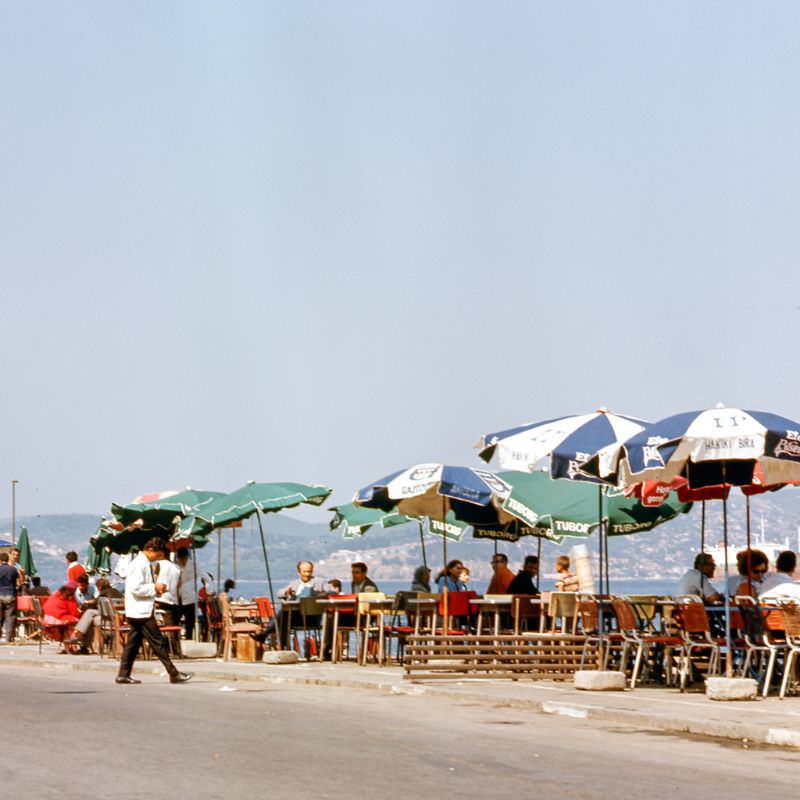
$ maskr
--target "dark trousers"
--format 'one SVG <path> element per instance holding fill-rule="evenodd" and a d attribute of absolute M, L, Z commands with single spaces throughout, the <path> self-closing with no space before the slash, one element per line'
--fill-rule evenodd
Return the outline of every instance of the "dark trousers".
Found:
<path fill-rule="evenodd" d="M 185 633 L 186 639 L 192 639 L 194 636 L 195 621 L 196 613 L 196 605 L 193 603 L 180 606 L 182 614 L 185 628 Z"/>
<path fill-rule="evenodd" d="M 148 642 L 152 651 L 161 662 L 170 676 L 175 676 L 179 672 L 170 659 L 168 652 L 166 640 L 159 629 L 154 616 L 145 619 L 127 618 L 127 622 L 130 628 L 122 654 L 118 673 L 120 677 L 129 677 L 135 660 L 145 638 Z"/>

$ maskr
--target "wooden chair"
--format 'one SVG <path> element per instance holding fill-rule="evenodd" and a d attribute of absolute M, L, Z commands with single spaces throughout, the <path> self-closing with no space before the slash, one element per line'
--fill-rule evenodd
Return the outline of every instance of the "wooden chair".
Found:
<path fill-rule="evenodd" d="M 683 600 L 676 605 L 674 617 L 683 640 L 683 660 L 681 668 L 680 688 L 683 692 L 694 665 L 700 672 L 705 666 L 705 675 L 719 674 L 720 664 L 720 643 L 712 637 L 707 614 L 703 602 L 696 600 Z"/>
<path fill-rule="evenodd" d="M 358 597 L 356 593 L 345 595 L 334 595 L 338 601 L 351 601 L 345 605 L 338 604 L 327 609 L 326 630 L 330 629 L 331 633 L 330 659 L 332 663 L 338 663 L 344 656 L 345 652 L 349 655 L 350 650 L 349 646 L 351 634 L 355 633 L 357 629 L 356 624 L 357 612 L 356 605 Z"/>
<path fill-rule="evenodd" d="M 246 617 L 242 618 L 241 613 L 233 608 L 225 595 L 221 594 L 216 598 L 219 603 L 223 624 L 221 639 L 221 648 L 224 660 L 229 661 L 235 650 L 235 637 L 239 634 L 257 633 L 261 630 L 258 624 L 247 621 Z"/>
<path fill-rule="evenodd" d="M 553 591 L 550 594 L 547 614 L 551 623 L 551 632 L 574 633 L 576 625 L 576 618 L 577 596 L 575 592 L 563 592 Z"/>
<path fill-rule="evenodd" d="M 634 661 L 631 672 L 630 685 L 631 690 L 635 688 L 641 666 L 648 663 L 648 659 L 657 649 L 662 648 L 666 682 L 671 684 L 672 649 L 678 649 L 684 652 L 684 641 L 680 636 L 676 636 L 642 633 L 640 629 L 640 621 L 634 610 L 633 606 L 626 598 L 614 597 L 612 603 L 617 622 L 618 630 L 623 639 L 623 649 L 620 661 L 620 670 L 626 672 L 628 657 L 633 649 Z"/>
<path fill-rule="evenodd" d="M 578 624 L 576 630 L 585 638 L 580 663 L 580 670 L 585 668 L 589 651 L 593 649 L 599 651 L 601 640 L 599 633 L 599 601 L 596 595 L 585 595 L 577 594 L 576 599 L 576 619 Z M 608 668 L 612 653 L 616 654 L 621 658 L 624 647 L 623 636 L 618 632 L 604 630 L 602 640 L 602 662 L 599 667 L 604 670 Z"/>
<path fill-rule="evenodd" d="M 371 649 L 374 659 L 383 664 L 386 635 L 385 616 L 387 611 L 382 605 L 370 606 L 371 602 L 379 602 L 386 601 L 386 595 L 382 592 L 362 592 L 357 595 L 357 609 L 356 626 L 357 640 L 359 644 L 359 664 L 365 664 Z"/>
<path fill-rule="evenodd" d="M 796 657 L 800 652 L 800 608 L 794 603 L 781 604 L 780 608 L 786 639 L 786 652 L 783 676 L 779 694 L 780 700 L 784 698 L 793 675 L 793 669 Z"/>
<path fill-rule="evenodd" d="M 542 621 L 541 612 L 541 605 L 537 601 L 540 599 L 535 595 L 512 595 L 512 615 L 513 631 L 516 636 L 526 631 L 534 631 L 541 630 Z"/>
<path fill-rule="evenodd" d="M 736 596 L 736 603 L 743 622 L 742 633 L 746 650 L 741 672 L 743 677 L 755 675 L 761 687 L 762 696 L 767 698 L 778 656 L 786 650 L 786 640 L 783 625 L 783 619 L 780 608 L 760 606 L 752 596 Z"/>

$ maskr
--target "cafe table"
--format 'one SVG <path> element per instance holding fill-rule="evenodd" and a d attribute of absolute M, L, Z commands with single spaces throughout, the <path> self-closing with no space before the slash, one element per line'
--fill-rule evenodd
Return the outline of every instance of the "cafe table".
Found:
<path fill-rule="evenodd" d="M 482 633 L 484 615 L 493 611 L 493 632 L 495 636 L 499 635 L 501 616 L 503 612 L 510 613 L 513 600 L 513 595 L 495 597 L 473 598 L 470 601 L 470 605 L 477 611 L 477 620 L 476 633 L 479 637 Z"/>

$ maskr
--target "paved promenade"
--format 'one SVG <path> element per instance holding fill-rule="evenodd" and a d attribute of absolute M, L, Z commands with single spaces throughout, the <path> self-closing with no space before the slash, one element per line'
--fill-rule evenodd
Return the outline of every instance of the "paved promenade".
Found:
<path fill-rule="evenodd" d="M 554 714 L 586 721 L 598 720 L 623 723 L 647 730 L 714 737 L 735 741 L 743 745 L 771 745 L 800 749 L 800 696 L 779 700 L 774 697 L 748 702 L 718 702 L 709 700 L 700 692 L 680 693 L 677 689 L 646 686 L 623 692 L 581 692 L 568 683 L 522 680 L 518 681 L 470 679 L 415 683 L 403 680 L 401 667 L 358 666 L 351 663 L 330 664 L 314 662 L 285 665 L 252 664 L 212 659 L 196 659 L 179 661 L 182 669 L 192 671 L 201 676 L 235 686 L 238 681 L 319 685 L 392 693 L 449 697 L 460 702 L 482 703 L 496 707 L 511 706 L 539 714 Z M 0 645 L 0 669 L 43 670 L 55 676 L 63 671 L 84 670 L 107 672 L 110 682 L 116 673 L 117 662 L 95 656 L 58 655 L 56 645 L 46 644 L 39 655 L 37 645 Z M 158 661 L 137 661 L 134 675 L 147 682 L 166 680 Z"/>

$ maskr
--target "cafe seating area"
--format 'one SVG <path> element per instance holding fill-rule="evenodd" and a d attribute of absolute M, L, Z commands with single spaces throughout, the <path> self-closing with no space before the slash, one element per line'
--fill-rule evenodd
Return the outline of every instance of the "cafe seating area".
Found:
<path fill-rule="evenodd" d="M 683 692 L 701 685 L 704 677 L 725 674 L 728 659 L 734 676 L 755 678 L 762 696 L 773 694 L 782 698 L 794 693 L 800 659 L 800 610 L 793 604 L 764 605 L 747 596 L 730 601 L 730 648 L 724 635 L 724 607 L 705 605 L 696 598 L 647 595 L 607 596 L 547 591 L 541 595 L 478 595 L 472 592 L 429 593 L 399 592 L 394 596 L 371 592 L 283 601 L 276 610 L 267 596 L 231 603 L 225 595 L 209 596 L 203 603 L 204 638 L 216 643 L 216 655 L 224 660 L 259 661 L 265 650 L 290 649 L 302 660 L 402 666 L 404 678 L 410 681 L 474 678 L 570 680 L 577 670 L 617 670 L 625 673 L 628 688 L 660 684 Z M 122 601 L 100 598 L 92 651 L 103 657 L 118 658 L 128 630 Z M 60 640 L 44 623 L 39 597 L 19 597 L 17 639 L 22 644 Z M 177 628 L 161 625 L 163 631 L 176 637 L 174 652 L 180 656 Z M 260 642 L 252 636 L 266 630 Z"/>

